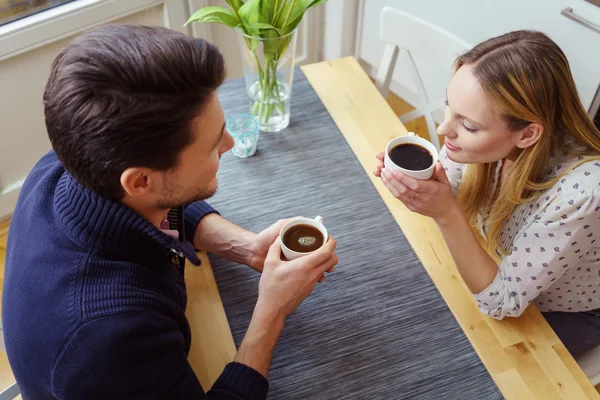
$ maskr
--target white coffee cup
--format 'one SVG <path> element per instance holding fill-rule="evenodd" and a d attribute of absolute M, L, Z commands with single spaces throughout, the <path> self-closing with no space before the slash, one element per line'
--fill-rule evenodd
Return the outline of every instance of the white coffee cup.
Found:
<path fill-rule="evenodd" d="M 279 238 L 281 245 L 282 251 L 286 259 L 293 260 L 309 254 L 313 252 L 305 252 L 303 253 L 294 251 L 288 248 L 284 243 L 283 239 L 286 232 L 291 228 L 298 225 L 308 225 L 312 226 L 316 228 L 322 233 L 323 237 L 323 246 L 328 240 L 328 234 L 327 230 L 323 224 L 323 217 L 318 216 L 313 219 L 307 218 L 297 218 L 290 221 L 283 226 L 280 232 Z"/>
<path fill-rule="evenodd" d="M 397 170 L 413 178 L 421 180 L 427 180 L 431 178 L 434 172 L 435 166 L 438 160 L 438 152 L 435 146 L 430 142 L 416 135 L 412 132 L 408 132 L 407 136 L 401 136 L 394 139 L 389 142 L 385 149 L 384 166 L 389 170 Z M 411 170 L 405 169 L 397 165 L 390 159 L 389 154 L 391 149 L 400 144 L 404 144 L 406 143 L 415 144 L 425 148 L 431 155 L 433 160 L 432 164 L 429 168 L 422 170 Z"/>

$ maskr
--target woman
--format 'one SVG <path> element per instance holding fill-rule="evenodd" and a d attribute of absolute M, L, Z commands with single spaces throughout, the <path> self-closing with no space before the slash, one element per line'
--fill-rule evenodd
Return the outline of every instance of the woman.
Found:
<path fill-rule="evenodd" d="M 379 154 L 375 175 L 380 177 L 390 192 L 411 210 L 433 218 L 439 227 L 465 282 L 476 298 L 480 309 L 496 319 L 519 316 L 534 301 L 571 353 L 577 355 L 600 343 L 600 134 L 587 115 L 579 99 L 566 57 L 557 45 L 541 32 L 516 31 L 485 41 L 458 58 L 455 73 L 447 90 L 445 117 L 437 132 L 446 139 L 433 178 L 427 181 L 419 181 L 383 167 L 383 153 Z"/>

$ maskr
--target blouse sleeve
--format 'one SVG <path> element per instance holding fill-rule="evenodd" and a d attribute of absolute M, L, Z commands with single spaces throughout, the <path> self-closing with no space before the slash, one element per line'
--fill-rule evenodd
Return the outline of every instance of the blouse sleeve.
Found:
<path fill-rule="evenodd" d="M 514 242 L 511 254 L 505 257 L 499 266 L 497 276 L 486 289 L 475 295 L 479 308 L 485 313 L 497 319 L 501 319 L 507 316 L 518 317 L 534 299 L 545 291 L 564 275 L 592 250 L 598 245 L 595 243 L 600 232 L 599 212 L 600 208 L 600 197 L 596 194 L 589 194 L 573 196 L 548 205 L 543 213 L 537 216 L 535 221 Z"/>
<path fill-rule="evenodd" d="M 440 151 L 439 159 L 445 170 L 447 176 L 452 188 L 453 193 L 456 195 L 458 189 L 463 178 L 463 172 L 466 165 L 454 162 L 447 155 L 447 150 L 444 145 Z"/>

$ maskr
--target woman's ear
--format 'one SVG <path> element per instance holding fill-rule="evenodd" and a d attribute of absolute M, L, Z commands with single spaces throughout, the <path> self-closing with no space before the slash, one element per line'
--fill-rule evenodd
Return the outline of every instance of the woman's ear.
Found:
<path fill-rule="evenodd" d="M 515 144 L 518 148 L 523 149 L 527 148 L 535 144 L 541 137 L 544 131 L 544 127 L 539 123 L 530 123 L 526 128 L 521 131 L 516 133 L 516 140 Z"/>

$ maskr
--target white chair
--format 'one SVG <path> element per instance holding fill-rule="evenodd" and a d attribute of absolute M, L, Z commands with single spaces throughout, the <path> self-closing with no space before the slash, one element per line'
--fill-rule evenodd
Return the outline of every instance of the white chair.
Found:
<path fill-rule="evenodd" d="M 16 398 L 20 395 L 20 390 L 16 382 L 0 393 L 0 400 L 12 400 Z"/>
<path fill-rule="evenodd" d="M 414 61 L 413 55 L 417 55 L 429 61 L 450 73 L 457 56 L 471 48 L 469 44 L 453 34 L 424 20 L 392 7 L 387 6 L 382 9 L 380 17 L 380 38 L 387 43 L 376 80 L 376 86 L 385 98 L 388 94 L 394 69 L 400 49 L 406 50 L 413 79 L 418 92 L 420 106 L 415 110 L 400 116 L 400 120 L 404 123 L 423 116 L 426 120 L 431 142 L 439 149 L 439 142 L 437 137 L 436 128 L 432 112 L 444 107 L 442 101 L 444 94 L 440 93 L 435 98 L 441 102 L 431 103 L 424 87 L 421 76 Z"/>
<path fill-rule="evenodd" d="M 16 382 L 10 386 L 6 389 L 0 393 L 0 400 L 12 400 L 16 398 L 20 394 L 20 390 Z M 2 325 L 0 318 L 0 351 L 6 353 Z"/>
<path fill-rule="evenodd" d="M 583 371 L 594 386 L 600 385 L 600 346 L 598 346 L 593 349 L 575 359 Z"/>

